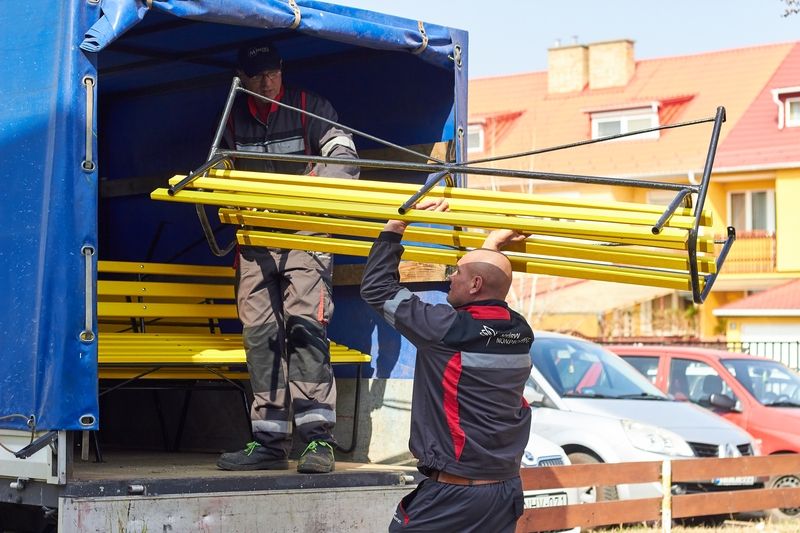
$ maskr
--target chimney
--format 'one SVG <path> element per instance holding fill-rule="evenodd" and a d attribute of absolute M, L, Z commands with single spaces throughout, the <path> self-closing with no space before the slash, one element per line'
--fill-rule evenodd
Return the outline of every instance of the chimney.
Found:
<path fill-rule="evenodd" d="M 595 43 L 588 45 L 588 53 L 589 89 L 597 89 L 626 86 L 635 73 L 634 47 L 634 41 L 625 39 Z"/>
<path fill-rule="evenodd" d="M 582 91 L 589 81 L 589 59 L 588 48 L 584 45 L 559 46 L 560 42 L 556 42 L 553 48 L 548 49 L 548 93 L 561 93 Z"/>

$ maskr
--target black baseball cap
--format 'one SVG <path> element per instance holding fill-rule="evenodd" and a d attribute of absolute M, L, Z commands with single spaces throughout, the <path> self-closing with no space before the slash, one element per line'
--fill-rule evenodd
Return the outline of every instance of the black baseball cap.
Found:
<path fill-rule="evenodd" d="M 238 63 L 239 67 L 248 77 L 252 77 L 266 70 L 276 70 L 281 68 L 282 60 L 280 56 L 270 42 L 263 42 L 240 48 L 238 52 Z"/>

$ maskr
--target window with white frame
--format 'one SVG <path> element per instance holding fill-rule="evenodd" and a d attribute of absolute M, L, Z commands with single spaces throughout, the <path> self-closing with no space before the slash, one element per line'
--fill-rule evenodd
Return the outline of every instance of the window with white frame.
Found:
<path fill-rule="evenodd" d="M 484 129 L 482 124 L 469 124 L 467 132 L 467 152 L 484 152 Z"/>
<path fill-rule="evenodd" d="M 787 127 L 800 127 L 800 86 L 777 88 L 771 90 L 773 102 L 777 105 L 778 113 L 778 129 L 781 130 Z"/>
<path fill-rule="evenodd" d="M 657 108 L 653 107 L 591 113 L 592 133 L 592 138 L 595 139 L 659 126 Z M 659 130 L 622 138 L 628 140 L 655 139 L 659 138 Z"/>
<path fill-rule="evenodd" d="M 786 116 L 785 119 L 785 123 L 787 127 L 800 127 L 800 97 L 786 98 L 785 109 Z"/>
<path fill-rule="evenodd" d="M 765 231 L 771 233 L 775 232 L 775 221 L 774 190 L 735 191 L 728 193 L 728 224 L 740 231 Z"/>

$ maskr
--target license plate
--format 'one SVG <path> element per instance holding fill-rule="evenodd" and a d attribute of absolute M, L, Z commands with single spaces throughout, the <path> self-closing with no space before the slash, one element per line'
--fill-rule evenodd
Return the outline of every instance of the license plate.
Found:
<path fill-rule="evenodd" d="M 526 494 L 524 497 L 524 509 L 534 509 L 558 506 L 563 506 L 568 504 L 566 493 L 562 492 L 560 493 L 532 494 Z"/>
<path fill-rule="evenodd" d="M 714 480 L 714 484 L 720 486 L 750 486 L 755 484 L 756 480 L 755 476 L 742 476 L 738 477 L 734 477 L 720 478 Z"/>

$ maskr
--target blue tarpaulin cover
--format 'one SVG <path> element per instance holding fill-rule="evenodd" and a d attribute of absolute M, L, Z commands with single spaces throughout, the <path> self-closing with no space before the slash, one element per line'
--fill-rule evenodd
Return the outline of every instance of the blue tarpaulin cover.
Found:
<path fill-rule="evenodd" d="M 167 232 L 184 224 L 198 231 L 196 218 L 171 205 L 152 205 L 145 191 L 135 196 L 98 200 L 99 182 L 148 176 L 163 178 L 198 167 L 207 151 L 214 120 L 229 85 L 237 44 L 265 35 L 281 37 L 294 70 L 287 76 L 328 96 L 346 122 L 403 144 L 453 139 L 456 128 L 466 128 L 466 32 L 316 1 L 218 0 L 103 0 L 99 5 L 81 0 L 50 2 L 45 10 L 37 2 L 6 2 L 0 20 L 0 154 L 0 281 L 0 428 L 25 429 L 33 419 L 37 429 L 98 429 L 97 339 L 81 339 L 87 319 L 97 332 L 93 294 L 97 258 L 146 260 L 164 259 L 160 246 L 184 247 L 188 237 Z M 411 377 L 414 353 L 399 353 L 400 363 L 376 372 L 382 377 Z M 90 263 L 89 284 L 82 250 L 97 250 Z M 343 318 L 353 311 L 344 307 L 339 312 Z M 360 99 L 357 105 L 348 105 L 347 99 Z M 338 76 L 345 83 L 329 83 Z M 461 54 L 463 66 L 454 65 Z"/>
<path fill-rule="evenodd" d="M 179 17 L 218 23 L 263 28 L 295 29 L 299 32 L 334 41 L 387 50 L 403 50 L 418 54 L 423 59 L 447 69 L 452 69 L 453 43 L 449 28 L 424 23 L 422 32 L 417 21 L 377 14 L 373 12 L 310 0 L 298 0 L 293 7 L 288 1 L 240 0 L 155 0 L 148 3 L 136 0 L 104 0 L 102 4 L 103 16 L 87 32 L 81 48 L 89 52 L 98 52 L 146 17 L 149 11 L 159 11 Z"/>

